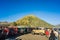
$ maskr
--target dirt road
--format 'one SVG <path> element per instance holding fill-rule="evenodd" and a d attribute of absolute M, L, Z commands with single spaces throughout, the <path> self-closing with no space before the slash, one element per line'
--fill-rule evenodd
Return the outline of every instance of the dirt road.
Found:
<path fill-rule="evenodd" d="M 27 34 L 17 37 L 18 39 L 27 40 L 48 40 L 48 38 L 44 36 L 38 35 Z"/>
<path fill-rule="evenodd" d="M 24 34 L 24 35 L 19 36 L 16 38 L 9 38 L 5 40 L 14 40 L 18 39 L 21 40 L 19 39 L 26 40 L 47 40 L 49 39 L 45 36 L 37 35 L 28 34 Z M 60 40 L 60 34 L 59 36 L 59 40 Z"/>

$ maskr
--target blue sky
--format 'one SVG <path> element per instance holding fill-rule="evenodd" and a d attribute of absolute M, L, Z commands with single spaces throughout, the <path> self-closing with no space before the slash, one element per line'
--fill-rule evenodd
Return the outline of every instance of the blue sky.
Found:
<path fill-rule="evenodd" d="M 28 15 L 32 14 L 43 20 L 44 20 L 49 23 L 53 25 L 55 25 L 60 24 L 60 1 L 58 0 L 49 0 L 51 1 L 47 0 L 0 0 L 0 20 L 1 22 L 5 21 L 12 22 L 17 20 L 27 15 Z"/>

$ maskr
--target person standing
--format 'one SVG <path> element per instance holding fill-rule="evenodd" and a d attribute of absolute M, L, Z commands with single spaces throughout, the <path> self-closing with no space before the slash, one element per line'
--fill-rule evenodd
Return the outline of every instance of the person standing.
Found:
<path fill-rule="evenodd" d="M 58 32 L 54 30 L 54 33 L 56 37 L 55 39 L 58 40 Z"/>
<path fill-rule="evenodd" d="M 50 38 L 51 29 L 47 29 L 49 32 L 49 36 Z"/>
<path fill-rule="evenodd" d="M 2 27 L 0 27 L 0 40 L 2 39 Z"/>
<path fill-rule="evenodd" d="M 5 27 L 2 32 L 2 36 L 3 34 L 2 38 L 5 39 L 7 38 L 9 31 L 10 30 L 6 27 Z"/>
<path fill-rule="evenodd" d="M 49 37 L 49 32 L 46 28 L 45 33 L 46 37 Z"/>
<path fill-rule="evenodd" d="M 56 37 L 53 31 L 53 29 L 50 34 L 49 40 L 55 40 Z"/>

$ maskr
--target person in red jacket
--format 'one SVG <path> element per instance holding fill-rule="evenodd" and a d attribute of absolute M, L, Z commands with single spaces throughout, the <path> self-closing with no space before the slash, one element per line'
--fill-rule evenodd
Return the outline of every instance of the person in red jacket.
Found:
<path fill-rule="evenodd" d="M 49 31 L 47 30 L 45 30 L 45 33 L 46 37 L 49 37 Z"/>
<path fill-rule="evenodd" d="M 3 39 L 7 38 L 9 31 L 9 29 L 5 27 L 2 32 L 2 37 Z"/>

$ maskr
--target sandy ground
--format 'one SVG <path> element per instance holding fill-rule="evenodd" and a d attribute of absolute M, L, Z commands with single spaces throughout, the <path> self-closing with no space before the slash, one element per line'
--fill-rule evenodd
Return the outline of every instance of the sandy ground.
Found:
<path fill-rule="evenodd" d="M 6 40 L 14 40 L 18 39 L 21 40 L 19 39 L 26 40 L 47 40 L 49 39 L 45 36 L 38 35 L 34 35 L 30 33 L 31 34 L 26 34 L 19 36 L 16 38 L 9 38 Z M 60 40 L 60 34 L 59 36 L 59 40 Z"/>
<path fill-rule="evenodd" d="M 28 40 L 48 40 L 48 38 L 44 36 L 38 35 L 27 34 L 17 37 L 17 39 Z"/>

